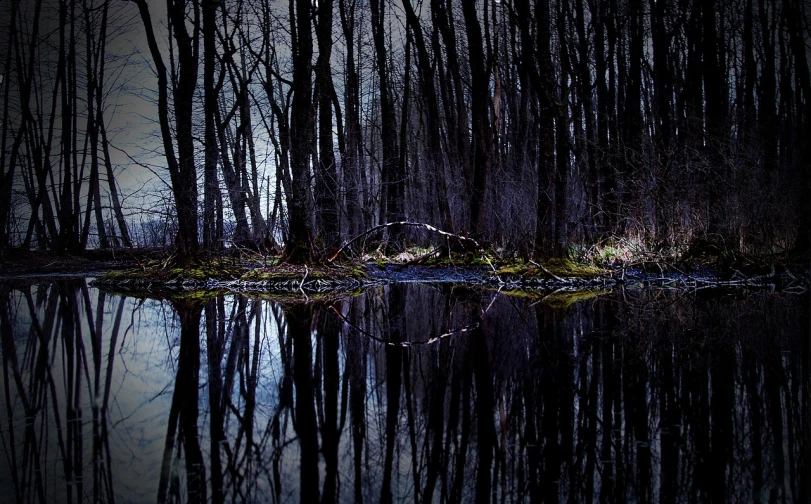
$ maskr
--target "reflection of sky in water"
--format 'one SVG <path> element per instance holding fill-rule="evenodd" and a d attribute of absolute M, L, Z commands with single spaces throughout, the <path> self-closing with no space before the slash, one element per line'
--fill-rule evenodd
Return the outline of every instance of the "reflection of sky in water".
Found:
<path fill-rule="evenodd" d="M 118 456 L 113 470 L 117 480 L 114 487 L 124 495 L 156 495 L 160 474 L 164 443 L 174 383 L 177 351 L 177 321 L 170 307 L 155 301 L 147 301 L 139 308 L 137 300 L 127 299 L 114 365 L 114 379 L 111 391 L 110 421 L 113 426 L 111 430 L 111 452 Z"/>
<path fill-rule="evenodd" d="M 808 409 L 798 389 L 808 365 L 798 343 L 807 332 L 807 318 L 788 316 L 807 309 L 807 297 L 758 294 L 702 299 L 682 294 L 644 291 L 591 299 L 558 312 L 533 297 L 510 297 L 491 292 L 457 295 L 428 285 L 378 289 L 334 304 L 352 326 L 338 320 L 326 307 L 315 311 L 309 341 L 312 407 L 316 423 L 308 432 L 296 409 L 297 393 L 308 388 L 293 371 L 293 352 L 287 309 L 273 302 L 228 296 L 223 301 L 224 327 L 220 377 L 233 376 L 229 403 L 223 411 L 225 441 L 220 450 L 227 500 L 296 502 L 307 485 L 317 485 L 322 496 L 329 473 L 327 429 L 329 404 L 336 408 L 337 499 L 379 501 L 390 448 L 392 452 L 390 487 L 394 500 L 410 500 L 426 490 L 430 465 L 438 463 L 433 498 L 475 499 L 483 446 L 491 446 L 495 492 L 510 499 L 527 500 L 531 494 L 581 499 L 589 492 L 596 498 L 617 481 L 616 467 L 622 467 L 624 486 L 607 494 L 620 500 L 662 495 L 711 497 L 701 473 L 714 474 L 706 460 L 737 476 L 724 491 L 727 497 L 750 501 L 756 491 L 796 498 L 805 466 L 798 448 L 808 442 L 799 413 Z M 103 317 L 97 318 L 99 291 L 88 289 L 91 321 L 102 320 L 99 380 L 103 391 L 114 339 L 108 420 L 112 486 L 118 502 L 154 502 L 157 497 L 172 402 L 178 382 L 181 323 L 170 302 L 105 295 Z M 67 387 L 70 365 L 63 331 L 67 313 L 77 313 L 86 360 L 79 369 L 82 432 L 81 457 L 85 500 L 93 498 L 93 407 L 96 373 L 88 314 L 79 284 L 71 284 L 77 305 L 66 312 L 56 287 L 26 287 L 10 291 L 8 304 L 16 356 L 27 396 L 43 406 L 34 419 L 47 501 L 65 502 L 65 473 L 56 419 L 60 419 L 62 444 L 68 443 Z M 199 397 L 197 422 L 210 499 L 213 468 L 211 433 L 214 408 L 209 402 L 210 383 L 205 314 L 200 321 Z M 40 342 L 29 334 L 31 319 L 23 289 L 30 290 L 39 322 L 50 329 L 48 355 L 56 393 L 56 406 L 49 388 L 35 394 L 31 384 Z M 431 336 L 463 327 L 484 312 L 482 331 L 458 333 L 435 344 L 394 348 L 381 343 L 398 324 L 406 341 L 426 342 Z M 9 498 L 14 491 L 5 393 L 0 392 L 0 428 L 5 456 L 0 457 L 0 486 Z M 168 489 L 186 500 L 186 449 L 182 436 L 173 443 Z M 15 450 L 18 466 L 23 462 L 24 410 L 8 365 Z M 308 435 L 316 436 L 318 482 L 301 480 L 304 456 L 301 440 Z M 729 443 L 723 456 L 702 444 L 705 437 Z M 326 384 L 329 362 L 334 362 L 337 390 L 330 393 Z M 391 359 L 401 359 L 400 383 L 392 382 Z M 488 358 L 478 360 L 476 338 L 483 338 Z M 37 500 L 31 477 L 23 484 L 27 498 Z M 493 409 L 484 414 L 477 408 L 489 392 Z M 398 408 L 390 409 L 389 392 L 398 390 Z M 252 382 L 256 410 L 247 411 Z M 752 442 L 755 428 L 761 429 L 759 449 Z M 337 341 L 336 354 L 330 357 L 327 343 Z M 481 387 L 486 376 L 492 378 L 492 391 Z M 251 444 L 245 433 L 250 420 L 253 430 Z M 774 423 L 781 425 L 782 439 L 776 438 Z"/>
<path fill-rule="evenodd" d="M 102 353 L 99 396 L 96 400 L 100 407 L 109 363 L 112 323 L 120 302 L 125 303 L 121 325 L 114 350 L 110 388 L 109 421 L 109 438 L 114 478 L 113 485 L 118 495 L 130 497 L 156 495 L 165 433 L 174 380 L 174 365 L 176 350 L 175 320 L 169 307 L 150 300 L 138 308 L 138 300 L 107 296 L 105 305 L 101 344 Z M 91 338 L 87 318 L 81 317 L 82 343 L 88 359 L 88 369 L 80 373 L 80 388 L 83 435 L 84 484 L 88 487 L 92 484 L 93 467 L 90 463 L 93 449 L 92 402 L 96 395 Z M 44 487 L 60 502 L 65 488 L 56 482 L 64 481 L 64 472 L 57 454 L 59 447 L 53 403 L 51 397 L 40 414 L 49 418 L 43 451 L 54 458 L 45 466 L 47 482 L 49 473 L 55 483 Z M 62 338 L 56 338 L 49 346 L 51 374 L 54 378 L 64 443 L 67 439 L 65 418 L 67 407 L 67 360 L 66 347 Z M 20 364 L 25 363 L 27 347 L 25 343 L 31 318 L 25 310 L 20 310 L 14 331 Z M 18 401 L 15 405 L 15 435 L 19 441 L 24 435 L 24 411 Z M 45 307 L 41 305 L 36 316 L 41 323 L 47 324 Z M 98 293 L 94 288 L 91 292 L 91 307 L 96 308 Z M 18 292 L 14 302 L 25 301 Z M 10 469 L 6 465 L 2 474 L 10 475 Z M 4 486 L 11 489 L 11 482 L 5 482 Z"/>

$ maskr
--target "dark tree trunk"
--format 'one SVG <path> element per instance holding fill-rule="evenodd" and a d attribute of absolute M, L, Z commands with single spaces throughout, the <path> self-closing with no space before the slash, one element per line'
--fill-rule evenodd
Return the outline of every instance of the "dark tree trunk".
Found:
<path fill-rule="evenodd" d="M 796 179 L 799 187 L 799 199 L 802 203 L 799 210 L 799 227 L 798 234 L 794 249 L 796 253 L 807 254 L 811 249 L 811 141 L 808 140 L 811 135 L 811 73 L 809 72 L 808 59 L 806 51 L 808 33 L 803 27 L 806 19 L 802 4 L 797 0 L 789 0 L 786 5 L 791 47 L 795 60 L 795 72 L 804 100 L 804 110 L 797 110 L 802 115 L 798 128 L 801 140 L 800 157 L 797 167 L 798 171 Z"/>
<path fill-rule="evenodd" d="M 441 78 L 439 84 L 447 132 L 448 148 L 448 161 L 452 177 L 460 177 L 464 180 L 472 180 L 468 146 L 469 144 L 468 124 L 459 59 L 457 52 L 457 42 L 451 1 L 431 0 L 431 11 L 434 30 L 433 41 L 434 53 Z M 469 187 L 463 187 L 461 194 L 462 198 L 468 198 Z M 445 48 L 444 54 L 441 46 L 440 39 Z M 469 215 L 465 227 L 471 221 Z M 447 63 L 443 64 L 443 54 Z"/>
<path fill-rule="evenodd" d="M 307 195 L 309 182 L 310 138 L 312 126 L 312 88 L 311 63 L 313 51 L 313 44 L 310 26 L 311 4 L 310 0 L 296 0 L 290 4 L 291 13 L 290 20 L 293 39 L 293 96 L 290 123 L 290 161 L 292 176 L 292 186 L 290 214 L 289 234 L 284 253 L 284 259 L 291 263 L 304 263 L 312 260 L 312 250 Z"/>
<path fill-rule="evenodd" d="M 597 160 L 596 138 L 593 97 L 593 86 L 591 76 L 591 69 L 589 53 L 589 41 L 586 30 L 586 21 L 583 0 L 576 0 L 575 5 L 578 40 L 578 86 L 577 91 L 582 102 L 582 115 L 585 122 L 585 132 L 587 175 L 587 207 L 586 214 L 589 222 L 586 223 L 587 233 L 590 241 L 594 242 L 597 237 L 597 229 L 593 217 L 597 213 L 600 206 L 600 184 Z"/>
<path fill-rule="evenodd" d="M 422 97 L 425 102 L 426 126 L 428 141 L 429 158 L 433 164 L 432 169 L 437 185 L 437 202 L 439 209 L 440 223 L 443 228 L 452 233 L 454 229 L 448 198 L 448 183 L 446 179 L 445 167 L 440 138 L 440 116 L 433 69 L 419 20 L 411 4 L 411 0 L 405 0 L 403 4 L 409 26 L 413 34 L 419 70 L 420 90 Z"/>
<path fill-rule="evenodd" d="M 177 239 L 182 261 L 187 261 L 197 255 L 199 249 L 198 230 L 198 201 L 197 174 L 194 156 L 193 126 L 194 96 L 197 86 L 199 54 L 199 9 L 196 1 L 192 2 L 192 34 L 187 33 L 187 3 L 182 0 L 170 0 L 169 17 L 177 47 L 178 71 L 176 85 L 173 89 L 176 126 L 175 133 L 177 140 L 178 164 L 178 185 L 175 194 L 178 223 L 178 232 Z"/>
<path fill-rule="evenodd" d="M 555 257 L 563 257 L 567 254 L 568 236 L 568 186 L 571 161 L 571 142 L 569 134 L 569 87 L 568 82 L 571 74 L 572 66 L 570 62 L 569 51 L 566 40 L 565 15 L 562 4 L 557 17 L 558 38 L 561 67 L 558 86 L 559 92 L 555 122 L 556 150 L 556 160 L 553 186 L 554 190 L 555 212 L 554 239 L 552 253 Z"/>
<path fill-rule="evenodd" d="M 624 112 L 621 116 L 624 122 L 623 134 L 624 146 L 624 158 L 620 161 L 624 175 L 622 182 L 625 186 L 623 194 L 623 200 L 625 204 L 624 212 L 629 220 L 625 225 L 626 231 L 631 222 L 641 222 L 638 210 L 642 193 L 641 187 L 643 183 L 642 162 L 643 153 L 642 134 L 643 127 L 641 110 L 642 88 L 642 71 L 644 38 L 642 4 L 642 0 L 630 0 L 629 4 L 628 57 L 628 71 L 623 108 Z"/>
<path fill-rule="evenodd" d="M 703 71 L 706 120 L 706 146 L 709 150 L 710 172 L 708 201 L 709 213 L 708 230 L 712 238 L 725 237 L 728 231 L 724 225 L 726 219 L 723 202 L 724 193 L 722 186 L 727 174 L 724 164 L 726 108 L 723 90 L 723 77 L 721 64 L 719 60 L 719 37 L 716 21 L 716 11 L 718 7 L 714 0 L 702 1 L 703 41 Z"/>
<path fill-rule="evenodd" d="M 342 156 L 343 186 L 346 196 L 345 206 L 347 215 L 349 236 L 356 236 L 360 231 L 363 224 L 363 220 L 359 190 L 360 186 L 359 165 L 362 161 L 360 155 L 360 125 L 359 82 L 355 59 L 355 1 L 347 5 L 348 0 L 339 0 L 339 8 L 342 28 L 346 42 L 344 107 L 345 113 L 344 141 L 345 151 Z"/>
<path fill-rule="evenodd" d="M 72 24 L 72 18 L 68 26 L 68 4 L 65 2 L 60 5 L 59 16 L 59 28 L 60 38 L 59 59 L 57 63 L 57 86 L 61 81 L 61 166 L 62 174 L 58 216 L 59 224 L 59 236 L 56 249 L 60 252 L 77 252 L 78 241 L 75 217 L 73 213 L 73 201 L 72 191 L 73 187 L 72 172 L 72 140 L 73 112 L 71 94 L 74 90 L 71 88 L 70 69 L 74 63 L 72 58 L 74 42 L 65 32 Z"/>
<path fill-rule="evenodd" d="M 669 223 L 675 219 L 668 196 L 668 188 L 676 182 L 670 179 L 670 165 L 671 159 L 670 146 L 672 131 L 671 114 L 672 81 L 668 64 L 670 42 L 665 17 L 667 6 L 666 2 L 658 2 L 651 0 L 650 4 L 651 14 L 651 27 L 653 46 L 654 83 L 656 108 L 655 125 L 655 147 L 657 155 L 655 161 L 654 172 L 656 188 L 656 231 L 658 240 L 663 243 L 667 237 Z"/>
<path fill-rule="evenodd" d="M 178 222 L 178 233 L 176 239 L 180 263 L 187 263 L 195 258 L 199 250 L 197 223 L 197 185 L 192 134 L 192 105 L 197 74 L 197 56 L 196 52 L 197 30 L 194 37 L 189 37 L 185 27 L 185 5 L 170 4 L 170 16 L 173 26 L 179 22 L 182 26 L 175 26 L 174 33 L 179 46 L 180 76 L 177 88 L 173 90 L 175 97 L 176 126 L 174 135 L 169 120 L 168 78 L 165 64 L 153 30 L 151 18 L 146 0 L 135 0 L 144 26 L 148 43 L 158 79 L 158 114 L 164 151 L 170 175 Z M 173 140 L 177 136 L 178 152 L 176 156 Z"/>
<path fill-rule="evenodd" d="M 318 42 L 318 58 L 315 66 L 316 71 L 319 119 L 318 128 L 319 158 L 318 176 L 316 178 L 316 205 L 320 222 L 323 244 L 328 256 L 339 246 L 338 191 L 337 169 L 334 152 L 332 122 L 332 111 L 333 85 L 331 63 L 333 28 L 333 0 L 319 0 L 317 8 L 316 34 Z"/>
<path fill-rule="evenodd" d="M 490 108 L 489 85 L 489 76 L 485 67 L 485 60 L 482 35 L 477 13 L 475 1 L 463 2 L 463 14 L 465 23 L 468 46 L 468 54 L 471 76 L 471 100 L 473 165 L 472 178 L 467 181 L 471 189 L 469 229 L 480 235 L 485 233 L 487 222 L 487 210 L 485 198 L 485 189 L 487 182 L 490 161 L 492 136 L 489 113 Z"/>
<path fill-rule="evenodd" d="M 539 0 L 535 2 L 534 15 L 537 28 L 537 40 L 533 41 L 530 26 L 531 14 L 527 0 L 517 0 L 515 3 L 518 21 L 521 30 L 522 64 L 529 76 L 534 93 L 538 100 L 540 129 L 539 130 L 539 143 L 540 154 L 537 169 L 537 178 L 536 227 L 534 237 L 534 256 L 539 258 L 548 257 L 551 253 L 551 216 L 553 207 L 552 196 L 546 192 L 555 176 L 554 118 L 555 114 L 552 90 L 554 75 L 551 58 L 549 0 Z"/>
<path fill-rule="evenodd" d="M 3 154 L 0 158 L 0 251 L 12 243 L 6 231 L 6 226 L 11 210 L 11 203 L 12 189 L 19 151 L 23 141 L 26 121 L 22 121 L 18 131 L 14 136 L 11 147 L 9 157 L 6 156 L 8 141 L 11 135 L 9 106 L 10 102 L 13 44 L 9 43 L 2 69 L 2 75 L 7 76 L 2 83 L 3 88 L 2 109 L 2 126 L 0 126 L 0 150 Z M 17 29 L 16 18 L 19 6 L 21 0 L 15 0 L 11 3 L 8 31 L 9 40 L 13 42 L 16 38 Z M 27 96 L 28 92 L 22 90 L 22 96 Z"/>
<path fill-rule="evenodd" d="M 381 133 L 382 155 L 381 167 L 383 187 L 381 193 L 381 219 L 390 222 L 397 222 L 405 219 L 404 208 L 404 185 L 405 174 L 400 172 L 399 153 L 394 102 L 391 94 L 388 68 L 389 62 L 387 54 L 385 27 L 385 0 L 370 0 L 372 29 L 376 58 L 381 120 Z M 390 234 L 393 246 L 400 248 L 402 235 L 399 229 L 394 228 Z"/>
<path fill-rule="evenodd" d="M 203 227 L 203 246 L 207 254 L 215 252 L 220 249 L 222 245 L 217 239 L 215 213 L 217 204 L 218 186 L 217 168 L 219 160 L 216 126 L 218 91 L 215 87 L 216 53 L 215 37 L 218 29 L 217 25 L 216 12 L 218 4 L 217 0 L 201 0 L 203 31 L 203 47 L 204 119 L 204 204 Z"/>

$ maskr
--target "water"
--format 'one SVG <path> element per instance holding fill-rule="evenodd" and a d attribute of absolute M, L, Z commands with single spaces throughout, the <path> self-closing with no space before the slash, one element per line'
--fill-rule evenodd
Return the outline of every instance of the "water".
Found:
<path fill-rule="evenodd" d="M 201 295 L 171 300 L 140 299 L 104 293 L 77 279 L 0 285 L 3 370 L 0 398 L 0 501 L 61 502 L 247 501 L 252 502 L 454 502 L 471 501 L 526 502 L 809 502 L 809 349 L 808 296 L 747 290 L 699 291 L 643 289 L 571 294 L 510 293 L 449 285 L 401 284 L 304 303 L 303 297 L 277 301 L 233 295 Z"/>

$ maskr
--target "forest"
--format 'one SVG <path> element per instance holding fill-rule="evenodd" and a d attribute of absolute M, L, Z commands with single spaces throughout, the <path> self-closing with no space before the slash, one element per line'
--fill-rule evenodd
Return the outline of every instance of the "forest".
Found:
<path fill-rule="evenodd" d="M 297 0 L 169 0 L 165 2 L 93 0 L 5 1 L 0 42 L 2 102 L 0 133 L 0 248 L 76 255 L 95 249 L 168 246 L 183 263 L 234 247 L 281 251 L 286 262 L 305 263 L 328 257 L 353 237 L 384 223 L 424 223 L 515 256 L 541 258 L 560 257 L 607 245 L 678 254 L 699 243 L 752 254 L 807 252 L 811 246 L 811 79 L 809 72 L 811 5 L 807 0 Z M 138 102 L 145 130 L 138 149 L 117 141 L 119 108 Z M 390 251 L 442 240 L 424 229 L 389 225 L 380 239 Z M 157 186 L 151 203 L 130 204 L 143 187 L 123 179 L 126 171 L 147 174 Z"/>

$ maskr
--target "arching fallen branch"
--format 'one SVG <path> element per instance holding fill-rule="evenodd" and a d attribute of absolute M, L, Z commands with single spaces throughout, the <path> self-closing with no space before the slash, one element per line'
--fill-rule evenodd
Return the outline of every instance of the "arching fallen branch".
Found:
<path fill-rule="evenodd" d="M 423 223 L 417 223 L 406 221 L 401 221 L 382 224 L 374 227 L 356 236 L 343 245 L 328 261 L 331 263 L 348 247 L 357 241 L 373 233 L 389 227 L 396 226 L 421 227 L 444 236 L 457 239 L 461 241 L 471 242 L 477 249 L 482 249 L 477 241 L 471 238 L 450 233 L 437 228 L 431 225 Z"/>

